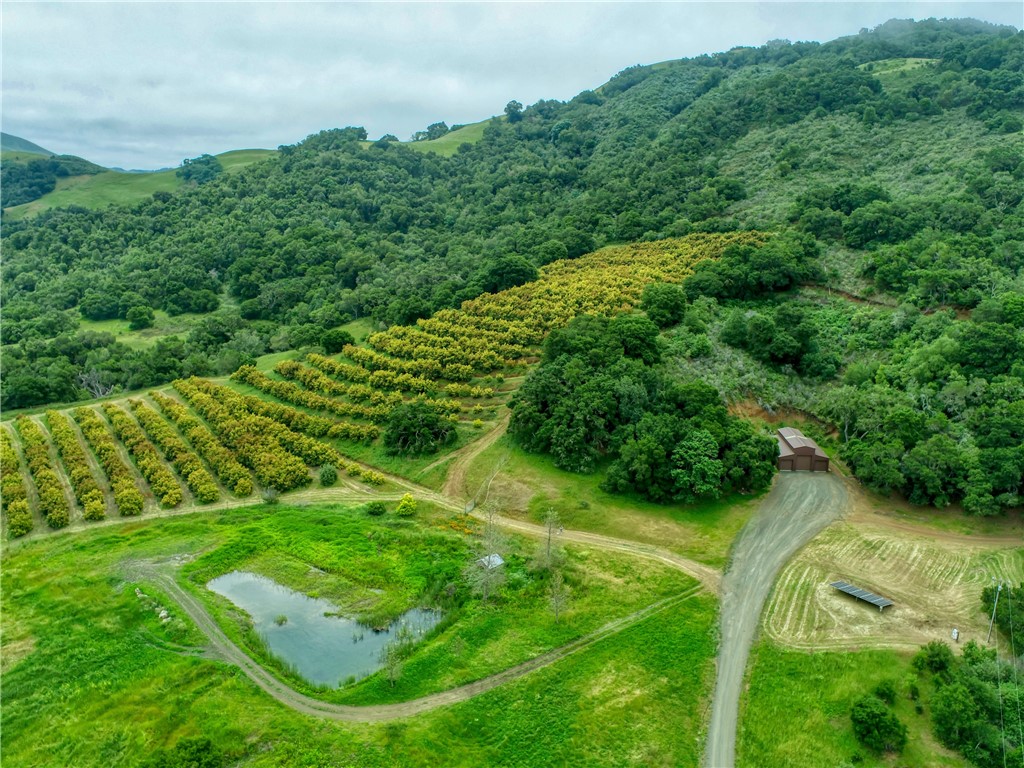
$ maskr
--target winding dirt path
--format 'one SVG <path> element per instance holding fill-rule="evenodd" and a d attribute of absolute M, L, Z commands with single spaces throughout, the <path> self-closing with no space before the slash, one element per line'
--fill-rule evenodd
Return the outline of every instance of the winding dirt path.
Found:
<path fill-rule="evenodd" d="M 733 548 L 729 567 L 722 579 L 721 612 L 721 639 L 717 661 L 718 669 L 705 755 L 705 765 L 709 768 L 731 768 L 734 764 L 739 703 L 749 651 L 759 624 L 763 606 L 782 567 L 807 542 L 841 515 L 847 504 L 847 492 L 844 482 L 834 474 L 800 473 L 780 473 L 771 491 L 740 534 Z"/>
<path fill-rule="evenodd" d="M 449 471 L 441 491 L 443 495 L 452 498 L 458 498 L 466 495 L 466 479 L 469 468 L 478 456 L 501 438 L 506 433 L 509 423 L 511 412 L 507 410 L 496 426 L 488 433 L 478 440 L 469 444 L 456 453 L 456 458 Z"/>
<path fill-rule="evenodd" d="M 681 594 L 657 602 L 631 614 L 608 623 L 593 632 L 565 645 L 491 676 L 451 689 L 408 701 L 391 704 L 360 706 L 334 704 L 317 700 L 295 690 L 274 676 L 245 653 L 226 636 L 201 603 L 177 583 L 172 572 L 166 568 L 148 564 L 137 564 L 139 574 L 147 576 L 183 609 L 210 641 L 210 656 L 236 666 L 262 690 L 279 702 L 294 710 L 311 716 L 347 722 L 382 722 L 408 717 L 467 700 L 547 666 L 620 632 L 662 611 L 684 602 L 703 591 L 699 586 Z"/>

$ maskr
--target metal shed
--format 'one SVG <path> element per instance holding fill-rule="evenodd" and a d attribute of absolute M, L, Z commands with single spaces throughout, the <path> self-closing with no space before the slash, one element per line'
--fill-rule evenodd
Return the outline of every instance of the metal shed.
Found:
<path fill-rule="evenodd" d="M 829 458 L 815 442 L 796 429 L 792 428 L 780 428 L 776 433 L 779 449 L 778 467 L 780 471 L 796 471 L 829 472 Z"/>

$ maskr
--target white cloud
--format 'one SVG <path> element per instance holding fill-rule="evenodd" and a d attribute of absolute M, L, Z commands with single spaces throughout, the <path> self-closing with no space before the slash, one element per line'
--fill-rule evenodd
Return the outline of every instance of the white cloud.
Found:
<path fill-rule="evenodd" d="M 293 143 L 310 133 L 333 126 L 364 125 L 372 136 L 393 133 L 403 138 L 435 121 L 472 122 L 500 112 L 511 98 L 527 104 L 546 98 L 567 99 L 586 88 L 597 86 L 623 67 L 762 43 L 773 38 L 828 40 L 890 19 L 969 16 L 1020 26 L 1020 3 L 578 3 L 6 3 L 3 8 L 3 129 L 59 152 L 78 154 L 106 165 L 151 168 L 177 164 L 184 157 L 236 148 Z"/>

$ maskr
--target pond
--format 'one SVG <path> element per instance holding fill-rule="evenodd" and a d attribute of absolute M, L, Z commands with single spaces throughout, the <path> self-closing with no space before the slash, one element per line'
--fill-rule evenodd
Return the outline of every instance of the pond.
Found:
<path fill-rule="evenodd" d="M 381 668 L 381 651 L 404 628 L 413 639 L 421 637 L 441 620 L 441 612 L 419 609 L 409 610 L 383 630 L 374 630 L 354 620 L 327 614 L 339 610 L 331 601 L 311 597 L 283 586 L 269 578 L 250 572 L 234 571 L 209 581 L 206 587 L 226 598 L 251 616 L 255 629 L 273 654 L 287 663 L 300 675 L 311 683 L 337 688 L 349 677 L 360 679 Z"/>

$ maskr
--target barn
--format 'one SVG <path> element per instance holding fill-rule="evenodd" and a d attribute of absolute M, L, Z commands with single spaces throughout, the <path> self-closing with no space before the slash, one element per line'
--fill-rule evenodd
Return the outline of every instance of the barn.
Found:
<path fill-rule="evenodd" d="M 779 449 L 778 467 L 780 471 L 798 471 L 829 472 L 829 458 L 815 442 L 796 429 L 790 428 L 783 428 L 776 431 Z"/>

